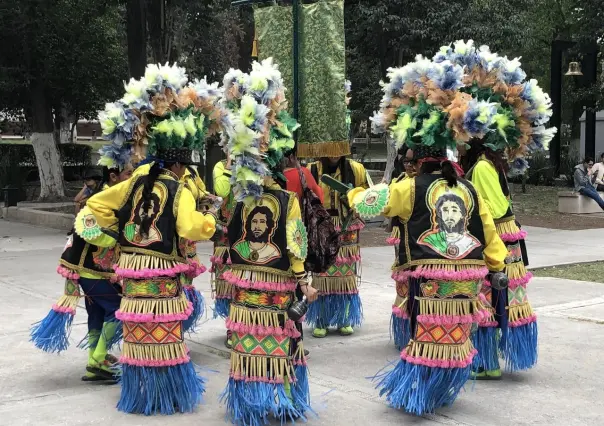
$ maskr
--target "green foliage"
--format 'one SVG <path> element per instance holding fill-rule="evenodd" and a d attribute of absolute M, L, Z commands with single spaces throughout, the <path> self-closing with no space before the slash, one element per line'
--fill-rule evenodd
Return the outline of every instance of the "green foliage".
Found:
<path fill-rule="evenodd" d="M 528 160 L 530 168 L 528 170 L 527 183 L 534 185 L 544 184 L 549 186 L 553 180 L 553 170 L 549 159 L 544 151 L 535 151 Z"/>
<path fill-rule="evenodd" d="M 120 9 L 116 7 L 106 7 L 105 2 L 73 0 L 38 1 L 34 0 L 0 0 L 0 20 L 4 23 L 0 28 L 0 36 L 3 40 L 0 51 L 0 106 L 2 110 L 30 111 L 32 77 L 42 81 L 44 93 L 54 109 L 64 106 L 81 117 L 93 118 L 107 100 L 117 97 L 122 88 L 122 82 L 127 76 L 127 71 Z"/>

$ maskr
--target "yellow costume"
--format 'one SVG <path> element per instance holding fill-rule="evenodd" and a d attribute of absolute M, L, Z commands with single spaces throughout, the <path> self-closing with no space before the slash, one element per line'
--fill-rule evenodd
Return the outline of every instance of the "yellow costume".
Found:
<path fill-rule="evenodd" d="M 514 216 L 507 181 L 503 172 L 498 173 L 493 163 L 482 155 L 468 174 L 478 193 L 482 196 L 494 219 L 498 234 L 507 247 L 507 254 L 505 271 L 510 281 L 507 289 L 496 290 L 484 285 L 482 292 L 491 305 L 489 318 L 485 318 L 479 325 L 479 329 L 475 336 L 475 344 L 479 349 L 479 355 L 475 360 L 475 366 L 477 370 L 490 372 L 499 370 L 499 352 L 506 361 L 508 369 L 512 371 L 523 370 L 533 367 L 537 361 L 537 319 L 527 298 L 527 286 L 533 276 L 526 268 L 526 248 L 523 241 L 527 233 L 519 229 Z M 497 328 L 501 329 L 500 337 Z"/>
<path fill-rule="evenodd" d="M 224 236 L 223 238 L 215 242 L 212 260 L 213 281 L 215 293 L 215 316 L 219 316 L 223 318 L 228 318 L 229 314 L 229 306 L 233 296 L 233 289 L 232 285 L 223 279 L 222 275 L 227 271 L 230 260 L 228 253 L 228 237 Z M 231 171 L 226 168 L 226 161 L 221 161 L 216 164 L 213 171 L 213 181 L 215 194 L 223 199 L 223 203 L 218 216 L 219 222 L 225 226 L 229 223 L 236 204 L 233 195 L 231 185 Z M 227 339 L 229 343 L 231 339 Z"/>
<path fill-rule="evenodd" d="M 361 261 L 361 256 L 359 240 L 360 231 L 364 226 L 364 222 L 355 216 L 346 229 L 342 231 L 340 238 L 341 245 L 336 262 L 325 273 L 313 274 L 313 285 L 319 292 L 319 300 L 312 304 L 306 316 L 307 323 L 315 328 L 312 336 L 323 337 L 327 334 L 327 327 L 338 327 L 343 335 L 352 334 L 353 328 L 362 325 L 362 303 L 359 295 L 358 284 L 360 279 L 359 272 Z M 341 159 L 338 164 L 329 170 L 325 169 L 327 164 L 321 161 L 311 163 L 307 166 L 323 190 L 324 196 L 324 206 L 330 214 L 336 229 L 341 230 L 343 218 L 348 214 L 339 198 L 339 194 L 319 180 L 325 172 L 334 178 L 352 186 L 366 188 L 368 184 L 367 172 L 362 164 L 349 159 Z"/>

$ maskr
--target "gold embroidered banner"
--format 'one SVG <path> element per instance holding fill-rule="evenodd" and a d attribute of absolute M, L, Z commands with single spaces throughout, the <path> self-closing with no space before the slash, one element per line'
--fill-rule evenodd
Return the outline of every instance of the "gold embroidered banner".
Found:
<path fill-rule="evenodd" d="M 344 23 L 344 0 L 323 0 L 312 4 L 302 5 L 300 9 L 299 56 L 299 121 L 301 125 L 297 151 L 300 158 L 349 155 L 350 151 L 346 121 L 347 108 L 345 102 L 345 46 Z M 272 57 L 278 63 L 288 90 L 287 95 L 291 112 L 293 84 L 293 19 L 291 6 L 272 6 L 255 9 L 256 34 L 258 41 L 258 54 L 260 60 Z"/>

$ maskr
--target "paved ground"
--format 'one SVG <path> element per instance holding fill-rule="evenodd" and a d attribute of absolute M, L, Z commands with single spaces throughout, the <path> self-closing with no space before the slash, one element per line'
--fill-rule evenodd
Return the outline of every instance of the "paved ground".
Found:
<path fill-rule="evenodd" d="M 364 256 L 362 293 L 366 324 L 352 337 L 344 338 L 334 334 L 322 340 L 307 337 L 306 344 L 311 351 L 310 367 L 312 399 L 319 417 L 310 419 L 309 425 L 481 425 L 601 425 L 604 412 L 603 372 L 599 360 L 604 349 L 604 284 L 542 278 L 533 280 L 529 295 L 540 316 L 540 358 L 538 367 L 529 372 L 505 376 L 501 382 L 469 383 L 455 405 L 426 418 L 416 418 L 391 409 L 379 397 L 368 379 L 388 363 L 397 359 L 398 354 L 389 340 L 389 308 L 395 293 L 388 271 L 393 249 L 386 247 L 363 249 Z M 206 403 L 194 414 L 147 418 L 118 413 L 114 408 L 120 387 L 85 384 L 79 380 L 86 361 L 86 354 L 74 346 L 61 356 L 47 355 L 35 349 L 28 341 L 28 326 L 43 317 L 61 292 L 62 281 L 55 273 L 56 263 L 65 242 L 64 233 L 0 221 L 0 354 L 0 425 L 224 425 L 224 407 L 219 404 L 217 397 L 225 384 L 228 371 L 227 354 L 223 348 L 224 330 L 223 321 L 209 319 L 189 342 L 193 358 L 203 369 L 208 381 Z M 604 231 L 553 231 L 530 228 L 529 250 L 532 266 L 543 266 L 559 263 L 604 259 Z M 85 335 L 86 313 L 80 308 L 72 335 L 74 344 Z M 195 283 L 209 295 L 209 277 L 203 276 Z M 211 246 L 203 244 L 198 248 L 206 261 Z"/>

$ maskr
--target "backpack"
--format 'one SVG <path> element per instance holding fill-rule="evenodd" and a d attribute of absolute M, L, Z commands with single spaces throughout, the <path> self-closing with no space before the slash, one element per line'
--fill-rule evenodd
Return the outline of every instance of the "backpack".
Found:
<path fill-rule="evenodd" d="M 305 262 L 305 267 L 306 271 L 317 273 L 322 273 L 327 271 L 335 263 L 340 247 L 339 233 L 335 228 L 330 215 L 322 204 L 318 197 L 307 185 L 305 176 L 299 166 L 297 169 L 299 174 L 303 191 L 303 194 L 300 200 L 302 219 L 306 228 L 308 241 L 308 253 Z"/>

